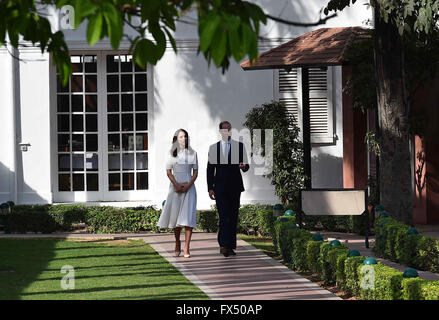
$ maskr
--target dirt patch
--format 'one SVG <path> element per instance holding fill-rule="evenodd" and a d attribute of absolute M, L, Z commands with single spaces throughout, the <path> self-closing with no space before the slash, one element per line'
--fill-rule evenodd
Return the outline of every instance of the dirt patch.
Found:
<path fill-rule="evenodd" d="M 69 241 L 78 242 L 96 243 L 100 243 L 112 245 L 126 245 L 130 244 L 130 241 L 125 239 L 116 239 L 118 240 L 112 239 L 69 239 Z"/>

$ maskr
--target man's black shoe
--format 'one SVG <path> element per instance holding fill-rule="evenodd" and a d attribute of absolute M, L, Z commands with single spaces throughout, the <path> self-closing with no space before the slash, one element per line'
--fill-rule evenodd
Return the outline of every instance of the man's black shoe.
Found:
<path fill-rule="evenodd" d="M 229 251 L 228 248 L 224 247 L 220 247 L 220 254 L 222 254 L 226 257 L 230 256 L 229 255 Z"/>
<path fill-rule="evenodd" d="M 229 254 L 235 256 L 236 256 L 236 254 L 233 249 L 229 249 Z"/>

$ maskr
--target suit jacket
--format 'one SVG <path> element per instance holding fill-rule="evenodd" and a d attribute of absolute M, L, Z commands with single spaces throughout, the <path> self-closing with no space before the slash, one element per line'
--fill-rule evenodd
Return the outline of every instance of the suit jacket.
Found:
<path fill-rule="evenodd" d="M 239 192 L 245 191 L 239 165 L 240 161 L 246 163 L 245 167 L 241 170 L 245 172 L 249 170 L 249 166 L 247 158 L 247 154 L 243 143 L 235 140 L 230 139 L 230 151 L 228 155 L 228 159 L 226 159 L 221 146 L 221 140 L 209 147 L 208 163 L 207 168 L 207 178 L 208 190 L 223 191 L 227 189 Z"/>

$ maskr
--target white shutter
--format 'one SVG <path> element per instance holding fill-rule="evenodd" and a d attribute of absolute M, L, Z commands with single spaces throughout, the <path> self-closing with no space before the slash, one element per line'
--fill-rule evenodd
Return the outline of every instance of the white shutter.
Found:
<path fill-rule="evenodd" d="M 332 67 L 328 67 L 325 71 L 319 68 L 309 68 L 309 86 L 310 108 L 310 117 L 311 139 L 311 143 L 333 143 L 334 139 L 333 134 L 333 120 L 332 91 Z"/>
<path fill-rule="evenodd" d="M 326 71 L 319 68 L 309 68 L 309 83 L 310 113 L 311 143 L 334 143 L 333 130 L 333 116 L 332 93 L 332 67 L 328 67 Z M 274 99 L 284 102 L 290 114 L 294 115 L 296 124 L 300 127 L 300 139 L 303 140 L 302 129 L 302 93 L 301 70 L 299 67 L 287 72 L 281 69 L 274 72 Z"/>
<path fill-rule="evenodd" d="M 274 93 L 275 99 L 285 103 L 287 110 L 289 114 L 294 116 L 294 123 L 300 127 L 301 127 L 302 117 L 302 107 L 301 99 L 302 101 L 301 86 L 301 69 L 296 68 L 287 73 L 285 70 L 279 69 L 274 72 Z M 302 137 L 302 129 L 300 132 L 300 137 Z"/>

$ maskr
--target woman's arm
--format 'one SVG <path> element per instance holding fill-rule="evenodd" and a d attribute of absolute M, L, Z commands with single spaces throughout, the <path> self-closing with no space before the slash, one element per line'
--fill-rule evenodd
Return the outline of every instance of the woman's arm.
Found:
<path fill-rule="evenodd" d="M 174 186 L 176 192 L 180 192 L 182 188 L 182 185 L 178 183 L 172 173 L 172 171 L 171 169 L 167 169 L 167 175 L 170 180 Z"/>
<path fill-rule="evenodd" d="M 190 181 L 187 183 L 183 183 L 184 187 L 182 192 L 186 192 L 194 183 L 194 182 L 197 178 L 198 174 L 198 169 L 193 169 L 193 174 Z"/>

